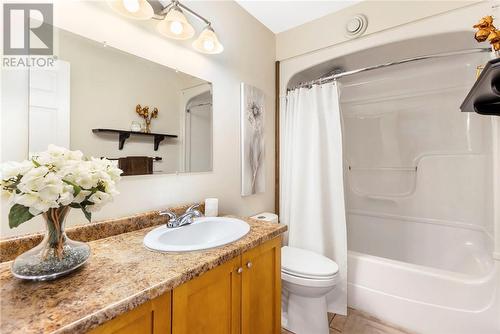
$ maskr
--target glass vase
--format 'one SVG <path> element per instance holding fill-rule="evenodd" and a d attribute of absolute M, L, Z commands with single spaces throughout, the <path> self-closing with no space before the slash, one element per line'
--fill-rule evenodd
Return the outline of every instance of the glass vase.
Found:
<path fill-rule="evenodd" d="M 35 247 L 19 256 L 14 260 L 11 270 L 14 276 L 18 278 L 30 280 L 38 280 L 42 281 L 55 279 L 71 272 L 82 266 L 88 259 L 90 255 L 90 247 L 85 243 L 72 240 L 67 237 L 64 229 L 65 219 L 71 207 L 66 206 L 64 207 L 50 209 L 42 215 L 46 224 L 46 233 L 41 243 Z"/>
<path fill-rule="evenodd" d="M 151 120 L 149 119 L 145 119 L 145 123 L 144 130 L 145 133 L 151 133 Z"/>

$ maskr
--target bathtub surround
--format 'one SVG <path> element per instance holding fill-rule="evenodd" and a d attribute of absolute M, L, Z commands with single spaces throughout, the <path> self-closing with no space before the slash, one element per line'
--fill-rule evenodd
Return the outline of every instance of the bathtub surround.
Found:
<path fill-rule="evenodd" d="M 472 84 L 478 55 L 463 56 L 427 63 L 408 72 L 408 67 L 351 80 L 340 94 L 351 116 L 344 120 L 350 131 L 345 131 L 351 152 L 360 152 L 345 158 L 352 168 L 345 171 L 349 189 L 348 200 L 348 298 L 349 305 L 416 332 L 431 333 L 497 333 L 500 329 L 498 315 L 500 311 L 498 263 L 491 255 L 498 255 L 500 230 L 498 184 L 498 166 L 500 159 L 498 152 L 498 119 L 460 113 L 459 106 Z M 478 18 L 491 11 L 491 3 L 483 2 L 426 18 L 427 14 L 409 21 L 413 22 L 394 27 L 392 23 L 409 16 L 397 16 L 397 12 L 374 10 L 364 12 L 371 24 L 363 37 L 347 42 L 335 34 L 327 36 L 332 42 L 320 50 L 308 49 L 311 43 L 326 42 L 322 36 L 308 40 L 309 45 L 300 45 L 304 54 L 280 61 L 280 110 L 285 108 L 286 89 L 292 87 L 298 82 L 312 80 L 341 65 L 348 70 L 424 55 L 477 47 L 472 27 Z M 433 118 L 443 117 L 444 130 L 418 137 L 405 143 L 404 137 L 431 130 L 441 122 L 436 119 L 424 121 L 426 113 Z M 396 20 L 387 20 L 383 29 L 376 31 L 369 30 L 380 24 L 379 15 L 396 15 Z M 410 17 L 430 10 L 430 6 L 421 3 L 422 9 L 408 12 Z M 454 39 L 453 49 L 436 41 L 448 38 Z M 302 38 L 301 33 L 285 32 L 290 41 Z M 370 159 L 379 159 L 374 167 L 382 167 L 378 172 L 365 163 Z M 345 16 L 332 14 L 329 19 L 341 21 Z M 371 90 L 361 91 L 362 85 L 372 82 Z M 422 148 L 433 153 L 429 157 L 422 156 Z M 418 108 L 419 97 L 424 98 L 427 103 Z M 375 148 L 379 144 L 387 144 L 383 152 Z M 403 79 L 415 78 L 410 87 Z M 444 140 L 432 140 L 433 136 L 443 135 Z M 397 92 L 405 88 L 411 91 L 406 94 Z M 436 36 L 435 26 L 443 27 Z M 381 175 L 377 178 L 368 176 L 376 172 Z M 399 131 L 390 131 L 391 127 L 400 127 Z M 375 129 L 381 133 L 379 139 L 375 134 Z M 425 122 L 422 126 L 415 125 L 419 121 Z M 433 142 L 440 147 L 427 146 Z M 420 240 L 427 240 L 425 248 Z"/>
<path fill-rule="evenodd" d="M 79 271 L 58 281 L 27 284 L 13 278 L 10 273 L 10 262 L 0 263 L 0 310 L 2 317 L 0 333 L 61 333 L 75 334 L 86 333 L 91 329 L 167 292 L 196 277 L 242 254 L 246 251 L 279 236 L 286 230 L 286 226 L 248 219 L 244 219 L 252 228 L 244 238 L 225 246 L 196 252 L 174 253 L 163 253 L 148 251 L 143 245 L 144 236 L 151 228 L 121 234 L 91 242 L 92 260 Z M 26 300 L 35 300 L 39 302 L 27 303 Z"/>
<path fill-rule="evenodd" d="M 98 221 L 157 209 L 180 202 L 191 202 L 208 197 L 217 197 L 220 201 L 219 211 L 245 216 L 264 211 L 272 211 L 274 206 L 274 115 L 270 112 L 266 113 L 264 136 L 267 146 L 264 174 L 267 186 L 265 192 L 249 197 L 234 196 L 240 193 L 241 183 L 240 169 L 233 167 L 239 165 L 240 157 L 239 132 L 240 82 L 246 82 L 261 89 L 267 97 L 265 101 L 267 110 L 274 110 L 274 85 L 275 35 L 233 1 L 193 2 L 189 6 L 215 21 L 225 29 L 217 31 L 226 48 L 222 54 L 207 57 L 182 44 L 164 38 L 156 32 L 156 26 L 123 18 L 111 11 L 105 3 L 98 1 L 63 1 L 54 2 L 54 23 L 58 27 L 101 43 L 105 41 L 110 46 L 211 82 L 213 87 L 213 171 L 201 173 L 142 176 L 130 176 L 121 181 L 118 189 L 121 194 L 115 201 L 94 216 Z M 9 71 L 4 71 L 1 78 L 10 85 L 2 85 L 2 110 L 12 110 L 12 113 L 2 113 L 2 127 L 1 131 L 2 161 L 21 160 L 27 155 L 27 112 L 25 102 L 28 97 L 5 98 L 10 90 L 17 88 L 17 81 L 10 81 Z M 2 199 L 0 233 L 3 237 L 43 231 L 42 219 L 36 219 L 33 224 L 23 226 L 12 232 L 7 225 L 7 203 Z M 83 223 L 81 217 L 71 212 L 67 220 L 78 224 Z M 162 114 L 167 110 L 159 107 Z M 92 24 L 87 20 L 92 16 Z"/>
<path fill-rule="evenodd" d="M 465 115 L 459 111 L 459 105 L 475 81 L 475 67 L 488 59 L 488 54 L 469 54 L 399 65 L 351 76 L 343 80 L 341 104 L 344 135 L 344 159 L 350 166 L 345 172 L 348 215 L 348 264 L 351 269 L 349 278 L 349 305 L 381 316 L 418 332 L 431 333 L 445 332 L 462 333 L 494 331 L 493 324 L 498 276 L 491 254 L 493 238 L 485 227 L 493 225 L 493 193 L 492 118 L 479 115 Z M 412 315 L 419 313 L 436 316 L 440 312 L 439 322 L 422 323 Z M 461 319 L 468 324 L 457 327 L 455 319 Z M 384 281 L 384 277 L 391 277 L 390 284 L 376 284 Z M 400 298 L 384 298 L 383 294 Z"/>
<path fill-rule="evenodd" d="M 287 94 L 286 109 L 280 114 L 282 155 L 280 163 L 281 169 L 281 202 L 280 207 L 281 221 L 289 226 L 288 245 L 313 251 L 322 254 L 335 261 L 339 267 L 338 274 L 339 278 L 334 290 L 328 297 L 328 311 L 340 314 L 347 314 L 347 257 L 346 228 L 342 166 L 342 147 L 339 103 L 337 84 L 333 82 L 327 84 L 293 90 Z"/>

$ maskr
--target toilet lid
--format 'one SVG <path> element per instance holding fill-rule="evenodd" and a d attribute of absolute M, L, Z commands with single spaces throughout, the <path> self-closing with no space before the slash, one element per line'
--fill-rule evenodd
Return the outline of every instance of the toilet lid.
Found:
<path fill-rule="evenodd" d="M 285 246 L 281 248 L 282 264 L 282 271 L 289 274 L 309 278 L 330 278 L 338 272 L 339 267 L 334 261 L 322 255 L 311 251 L 293 247 Z"/>

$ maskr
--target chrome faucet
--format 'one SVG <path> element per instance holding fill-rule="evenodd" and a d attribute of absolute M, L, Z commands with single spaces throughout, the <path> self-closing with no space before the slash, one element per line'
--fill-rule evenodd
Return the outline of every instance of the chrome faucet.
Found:
<path fill-rule="evenodd" d="M 173 212 L 169 210 L 160 211 L 158 215 L 162 216 L 166 215 L 169 216 L 169 220 L 166 224 L 167 228 L 175 228 L 179 227 L 193 223 L 193 218 L 202 216 L 202 213 L 198 209 L 200 204 L 194 204 L 187 209 L 184 214 L 178 216 Z"/>

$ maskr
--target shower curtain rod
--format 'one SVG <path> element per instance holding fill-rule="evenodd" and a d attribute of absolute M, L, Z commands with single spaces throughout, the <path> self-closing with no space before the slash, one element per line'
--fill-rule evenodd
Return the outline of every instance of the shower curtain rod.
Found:
<path fill-rule="evenodd" d="M 436 54 L 415 57 L 387 63 L 376 65 L 331 75 L 321 78 L 305 82 L 300 83 L 287 91 L 291 91 L 300 88 L 305 87 L 309 87 L 313 85 L 327 83 L 341 78 L 347 76 L 367 71 L 383 68 L 390 66 L 413 62 L 423 60 L 446 57 L 451 56 L 468 54 L 484 52 L 491 52 L 491 48 L 474 48 L 472 49 L 462 50 L 458 51 Z"/>

